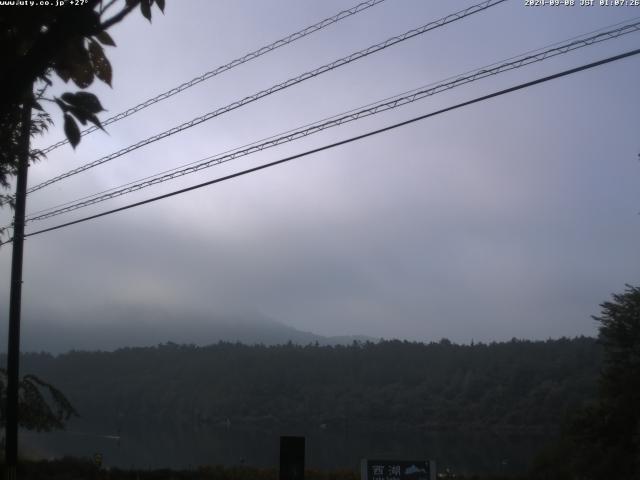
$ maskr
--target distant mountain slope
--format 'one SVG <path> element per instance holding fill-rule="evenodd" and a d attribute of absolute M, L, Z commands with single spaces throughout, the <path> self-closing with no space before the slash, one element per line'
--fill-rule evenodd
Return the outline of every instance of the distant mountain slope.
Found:
<path fill-rule="evenodd" d="M 302 345 L 317 343 L 321 345 L 349 344 L 355 341 L 377 340 L 363 335 L 327 337 L 299 330 L 259 314 L 208 315 L 191 312 L 175 312 L 137 308 L 116 307 L 86 313 L 80 318 L 71 318 L 58 314 L 31 315 L 23 320 L 22 335 L 22 352 L 47 352 L 56 354 L 74 350 L 92 351 L 99 350 L 111 351 L 122 347 L 146 347 L 168 342 L 203 346 L 223 341 L 236 343 L 274 345 L 292 343 Z M 0 345 L 2 352 L 7 345 Z"/>

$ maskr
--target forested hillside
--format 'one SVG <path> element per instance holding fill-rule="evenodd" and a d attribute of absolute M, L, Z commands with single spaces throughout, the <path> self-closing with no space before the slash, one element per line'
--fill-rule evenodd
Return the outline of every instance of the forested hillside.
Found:
<path fill-rule="evenodd" d="M 53 383 L 65 393 L 80 413 L 83 421 L 112 428 L 132 422 L 159 422 L 183 425 L 249 424 L 253 426 L 302 422 L 311 425 L 376 425 L 435 429 L 474 428 L 542 429 L 557 427 L 565 412 L 594 398 L 601 359 L 600 347 L 592 338 L 577 338 L 536 342 L 515 340 L 504 343 L 457 345 L 446 340 L 428 344 L 394 341 L 336 346 L 252 346 L 224 343 L 203 347 L 166 344 L 150 348 L 121 349 L 114 352 L 72 352 L 57 356 L 46 354 L 28 354 L 23 357 L 22 372 L 36 374 Z"/>

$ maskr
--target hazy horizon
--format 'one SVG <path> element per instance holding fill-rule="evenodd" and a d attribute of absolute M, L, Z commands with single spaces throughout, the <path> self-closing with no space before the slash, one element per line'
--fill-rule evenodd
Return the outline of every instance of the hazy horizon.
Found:
<path fill-rule="evenodd" d="M 168 343 L 183 345 L 205 346 L 221 342 L 237 342 L 249 345 L 261 344 L 270 345 L 281 345 L 290 342 L 300 345 L 318 344 L 325 346 L 350 344 L 354 341 L 363 342 L 391 341 L 396 340 L 423 343 L 439 342 L 444 339 L 460 345 L 501 343 L 513 340 L 548 341 L 563 338 L 575 338 L 583 335 L 555 337 L 521 338 L 516 337 L 453 339 L 446 337 L 430 337 L 418 338 L 396 335 L 376 337 L 360 332 L 338 335 L 323 335 L 311 330 L 301 330 L 278 320 L 253 312 L 227 312 L 220 315 L 208 312 L 157 310 L 132 305 L 101 312 L 87 311 L 76 317 L 66 317 L 59 312 L 24 315 L 22 325 L 23 341 L 20 349 L 26 353 L 44 352 L 58 355 L 72 351 L 112 351 L 123 348 L 150 347 Z M 0 343 L 0 353 L 6 353 L 6 345 Z"/>

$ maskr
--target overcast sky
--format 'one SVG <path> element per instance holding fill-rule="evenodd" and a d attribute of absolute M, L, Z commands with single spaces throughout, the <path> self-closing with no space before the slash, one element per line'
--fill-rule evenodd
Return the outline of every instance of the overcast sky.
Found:
<path fill-rule="evenodd" d="M 23 299 L 25 317 L 36 322 L 48 313 L 82 323 L 98 322 L 106 309 L 132 306 L 161 311 L 194 311 L 207 313 L 252 312 L 322 335 L 362 334 L 418 340 L 449 338 L 459 342 L 594 335 L 599 304 L 627 283 L 640 285 L 640 138 L 638 134 L 640 56 L 631 58 L 451 112 L 396 130 L 200 190 L 28 239 L 25 248 Z M 28 196 L 29 213 L 159 172 L 537 48 L 639 16 L 640 7 L 526 7 L 523 0 L 511 1 L 412 39 L 207 122 Z M 164 17 L 155 9 L 151 25 L 137 12 L 110 31 L 118 46 L 107 50 L 114 69 L 113 90 L 97 83 L 91 87 L 108 110 L 103 119 L 255 49 L 356 4 L 348 0 L 190 1 L 168 2 Z M 328 62 L 471 5 L 472 1 L 388 0 L 375 7 L 199 85 L 83 139 L 75 153 L 68 144 L 49 154 L 48 159 L 30 169 L 30 186 Z M 470 84 L 403 107 L 63 216 L 27 225 L 33 231 L 287 156 L 483 95 L 505 87 L 639 47 L 640 33 L 633 34 Z M 5 345 L 11 247 L 0 248 L 0 293 L 3 300 L 1 343 Z M 35 143 L 42 147 L 62 138 L 60 111 L 51 111 L 57 127 Z M 5 208 L 2 223 L 11 221 Z"/>

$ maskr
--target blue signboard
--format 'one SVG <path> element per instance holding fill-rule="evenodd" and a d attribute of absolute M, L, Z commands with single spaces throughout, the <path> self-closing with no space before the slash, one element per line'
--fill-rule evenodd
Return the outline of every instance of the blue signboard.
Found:
<path fill-rule="evenodd" d="M 361 463 L 361 480 L 435 480 L 436 476 L 435 466 L 435 462 L 427 460 L 418 460 L 414 461 L 400 460 L 380 460 L 364 459 Z"/>

